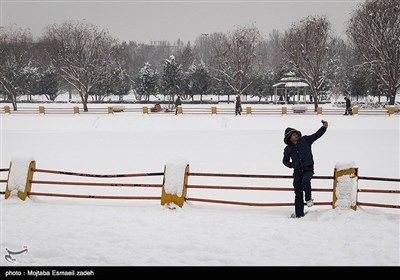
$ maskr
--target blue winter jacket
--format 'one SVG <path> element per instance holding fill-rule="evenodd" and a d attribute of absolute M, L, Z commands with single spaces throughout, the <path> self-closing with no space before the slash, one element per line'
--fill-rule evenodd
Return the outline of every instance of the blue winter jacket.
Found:
<path fill-rule="evenodd" d="M 314 161 L 312 152 L 311 145 L 326 132 L 326 127 L 322 127 L 318 131 L 311 135 L 301 136 L 300 132 L 292 128 L 287 128 L 285 132 L 285 142 L 287 145 L 284 150 L 283 160 L 283 164 L 289 168 L 293 168 L 296 170 L 313 170 Z M 290 135 L 296 131 L 299 135 L 299 140 L 296 146 L 290 140 Z"/>

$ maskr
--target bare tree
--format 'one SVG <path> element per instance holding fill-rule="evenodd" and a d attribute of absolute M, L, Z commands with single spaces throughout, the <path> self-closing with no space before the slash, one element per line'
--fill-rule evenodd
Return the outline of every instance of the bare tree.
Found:
<path fill-rule="evenodd" d="M 230 88 L 228 89 L 225 83 L 224 78 L 222 74 L 219 70 L 220 65 L 223 63 L 225 55 L 228 50 L 228 39 L 227 35 L 221 32 L 216 32 L 211 34 L 203 35 L 200 40 L 195 40 L 196 44 L 194 48 L 195 53 L 197 52 L 200 56 L 198 57 L 199 61 L 205 62 L 211 77 L 212 77 L 211 84 L 212 90 L 214 94 L 218 95 L 218 102 L 221 95 L 228 95 L 228 103 L 229 101 L 229 95 L 233 92 Z"/>
<path fill-rule="evenodd" d="M 318 104 L 318 94 L 324 83 L 327 76 L 329 76 L 329 69 L 328 64 L 331 58 L 329 51 L 330 38 L 329 34 L 330 28 L 330 22 L 324 17 L 314 17 L 310 16 L 292 25 L 290 29 L 286 31 L 282 43 L 283 50 L 285 57 L 285 64 L 288 69 L 297 73 L 309 84 L 311 92 L 313 96 L 315 111 L 317 110 Z"/>
<path fill-rule="evenodd" d="M 35 68 L 31 67 L 30 50 L 32 46 L 32 37 L 28 30 L 23 30 L 14 26 L 10 26 L 9 28 L 0 27 L 0 91 L 4 91 L 5 95 L 11 100 L 14 112 L 17 110 L 17 97 L 23 95 L 31 79 L 30 77 L 36 72 Z"/>
<path fill-rule="evenodd" d="M 261 35 L 258 29 L 252 25 L 253 26 L 240 27 L 236 28 L 233 32 L 228 35 L 227 48 L 222 57 L 222 62 L 217 69 L 226 85 L 232 89 L 235 94 L 242 94 L 254 81 L 254 72 L 256 57 L 256 48 L 261 39 Z"/>
<path fill-rule="evenodd" d="M 77 90 L 83 103 L 84 111 L 88 111 L 87 103 L 89 95 L 94 94 L 92 91 L 106 79 L 111 75 L 113 65 L 112 52 L 115 41 L 108 33 L 108 31 L 100 30 L 98 27 L 83 21 L 78 22 L 72 21 L 68 21 L 59 25 L 54 24 L 47 27 L 45 38 L 50 41 L 50 47 L 48 50 L 54 64 L 60 72 L 61 77 Z"/>
<path fill-rule="evenodd" d="M 353 14 L 348 27 L 347 33 L 352 43 L 352 46 L 360 57 L 361 65 L 380 79 L 387 89 L 389 96 L 389 104 L 394 105 L 396 93 L 400 85 L 400 2 L 397 0 L 369 0 L 359 6 Z"/>

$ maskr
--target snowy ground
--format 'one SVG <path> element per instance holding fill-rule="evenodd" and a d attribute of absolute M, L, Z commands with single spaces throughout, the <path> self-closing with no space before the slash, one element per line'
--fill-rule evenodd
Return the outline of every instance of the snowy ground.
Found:
<path fill-rule="evenodd" d="M 400 266 L 400 213 L 398 209 L 360 207 L 359 211 L 332 210 L 329 206 L 314 206 L 303 219 L 288 219 L 294 207 L 259 207 L 231 206 L 194 202 L 186 203 L 182 209 L 172 210 L 162 207 L 158 201 L 96 200 L 34 197 L 23 202 L 14 197 L 7 200 L 1 199 L 1 265 L 19 265 L 24 266 L 43 265 L 72 266 L 81 265 L 100 266 L 207 265 L 249 266 L 359 265 Z M 301 130 L 304 135 L 315 132 L 320 126 L 321 116 L 272 116 L 150 115 L 144 116 L 139 113 L 123 113 L 110 115 L 1 115 L 1 168 L 7 168 L 13 157 L 34 157 L 38 168 L 98 174 L 161 172 L 168 161 L 178 159 L 189 163 L 191 172 L 291 175 L 291 171 L 281 164 L 284 146 L 283 133 L 288 126 Z M 356 161 L 361 176 L 400 178 L 399 116 L 322 116 L 330 123 L 327 133 L 313 145 L 316 175 L 332 176 L 335 163 L 345 161 Z M 294 194 L 290 192 L 249 192 L 202 190 L 188 190 L 188 196 L 256 202 L 293 202 Z M 212 178 L 194 177 L 189 184 L 267 186 L 291 186 L 291 180 Z M 57 192 L 109 194 L 127 194 L 135 191 L 142 194 L 160 196 L 161 189 L 130 190 L 117 188 L 75 187 L 57 187 Z M 394 204 L 400 205 L 399 195 L 359 194 L 359 201 Z M 359 188 L 399 189 L 399 184 L 359 180 Z M 28 253 L 16 256 L 13 264 L 5 260 L 6 250 L 18 251 L 28 247 Z M 313 187 L 332 188 L 332 180 L 313 180 Z M 149 178 L 132 178 L 127 181 L 162 183 L 162 177 Z M 332 201 L 331 193 L 314 193 L 315 201 Z M 55 187 L 34 185 L 32 191 L 55 191 Z M 53 175 L 39 174 L 35 179 L 54 179 Z M 6 172 L 1 172 L 1 178 L 6 180 Z M 5 190 L 5 184 L 1 184 L 1 191 Z"/>

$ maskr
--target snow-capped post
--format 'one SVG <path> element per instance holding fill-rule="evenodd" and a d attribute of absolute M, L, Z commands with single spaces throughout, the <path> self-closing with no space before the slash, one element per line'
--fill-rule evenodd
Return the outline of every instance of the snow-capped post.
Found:
<path fill-rule="evenodd" d="M 217 113 L 217 107 L 216 106 L 212 106 L 211 109 L 211 113 L 212 115 L 216 115 Z"/>
<path fill-rule="evenodd" d="M 322 115 L 322 108 L 323 107 L 319 106 L 317 108 L 317 115 Z"/>
<path fill-rule="evenodd" d="M 79 107 L 78 106 L 74 106 L 73 109 L 74 114 L 79 114 Z"/>
<path fill-rule="evenodd" d="M 358 180 L 358 169 L 354 162 L 338 162 L 335 167 L 334 176 L 333 195 L 333 199 L 332 204 L 333 208 L 346 209 L 350 209 L 357 210 Z"/>
<path fill-rule="evenodd" d="M 181 208 L 183 206 L 186 195 L 187 184 L 188 182 L 189 165 L 185 162 L 178 160 L 170 160 L 164 167 L 164 174 L 162 190 L 161 201 L 161 205 L 173 203 Z"/>
<path fill-rule="evenodd" d="M 32 170 L 36 168 L 36 162 L 31 158 L 13 158 L 10 163 L 9 173 L 8 176 L 5 194 L 5 199 L 9 198 L 11 194 L 16 192 L 19 198 L 24 201 L 28 195 L 31 190 L 33 175 L 34 172 Z"/>
<path fill-rule="evenodd" d="M 10 114 L 10 106 L 4 106 L 4 113 L 6 113 Z"/>
<path fill-rule="evenodd" d="M 251 115 L 252 114 L 252 110 L 250 106 L 247 106 L 246 109 L 246 115 Z"/>
<path fill-rule="evenodd" d="M 148 107 L 147 106 L 143 106 L 142 108 L 143 112 L 143 114 L 148 114 Z"/>
<path fill-rule="evenodd" d="M 286 106 L 282 106 L 281 110 L 281 114 L 284 115 L 288 114 L 287 113 L 287 107 Z"/>
<path fill-rule="evenodd" d="M 177 108 L 177 114 L 183 114 L 183 109 L 181 105 L 180 104 Z"/>

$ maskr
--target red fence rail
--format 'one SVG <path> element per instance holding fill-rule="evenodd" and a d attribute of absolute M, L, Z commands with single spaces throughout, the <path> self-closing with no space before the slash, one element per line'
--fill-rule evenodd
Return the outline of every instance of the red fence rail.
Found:
<path fill-rule="evenodd" d="M 163 184 L 135 183 L 127 183 L 105 182 L 85 182 L 53 180 L 31 180 L 29 183 L 39 185 L 55 185 L 72 186 L 105 187 L 121 187 L 130 188 L 134 187 L 149 188 L 161 188 Z M 35 168 L 37 169 L 31 169 L 32 172 L 39 173 L 56 174 L 58 175 L 97 178 L 123 178 L 142 177 L 163 176 L 165 172 L 140 173 L 118 174 L 99 174 L 83 173 L 57 170 L 41 169 Z M 121 196 L 113 195 L 115 196 L 91 194 L 75 194 L 53 193 L 36 192 L 32 191 L 27 194 L 33 196 L 61 197 L 72 198 L 81 198 L 104 199 L 123 199 L 146 200 L 160 200 L 162 196 L 133 196 L 127 195 Z"/>
<path fill-rule="evenodd" d="M 162 183 L 139 183 L 117 182 L 90 182 L 51 180 L 35 180 L 33 179 L 29 182 L 35 185 L 52 185 L 75 186 L 101 187 L 148 188 L 162 188 Z M 96 174 L 75 172 L 43 169 L 37 168 L 30 170 L 35 173 L 43 173 L 67 176 L 71 176 L 95 178 L 122 178 L 145 177 L 164 176 L 164 172 L 135 173 L 121 174 Z M 229 190 L 238 191 L 288 191 L 293 192 L 293 188 L 289 187 L 269 186 L 247 186 L 225 185 L 188 184 L 187 189 Z M 48 193 L 32 191 L 27 195 L 37 196 L 87 198 L 110 199 L 123 199 L 154 200 L 161 199 L 161 196 L 131 196 L 127 195 L 121 196 L 114 196 L 91 194 L 76 194 Z M 188 172 L 188 177 L 241 178 L 274 179 L 292 179 L 292 175 L 274 175 L 218 173 Z M 214 203 L 251 206 L 292 206 L 295 204 L 290 202 L 274 203 L 261 203 L 241 201 L 233 201 L 217 199 L 198 198 L 187 196 L 185 200 L 190 201 Z M 371 189 L 359 188 L 357 192 L 364 193 L 400 194 L 400 190 L 380 189 Z M 359 180 L 391 182 L 400 182 L 400 179 L 392 178 L 358 176 Z M 357 202 L 358 206 L 366 206 L 392 208 L 400 209 L 400 205 L 395 205 L 365 202 Z M 313 192 L 333 192 L 333 188 L 329 187 L 327 188 L 313 188 Z M 333 180 L 334 176 L 314 176 L 313 179 L 329 180 Z M 332 205 L 332 201 L 316 201 L 314 205 Z M 0 172 L 8 172 L 10 168 L 1 168 Z M 0 180 L 0 183 L 7 183 L 7 180 Z M 1 195 L 6 192 L 0 192 Z"/>
<path fill-rule="evenodd" d="M 189 189 L 211 189 L 215 190 L 219 189 L 230 190 L 239 190 L 254 191 L 288 191 L 293 192 L 293 188 L 282 187 L 272 186 L 238 186 L 216 185 L 198 185 L 188 184 L 187 187 Z M 238 174 L 216 173 L 207 173 L 191 172 L 187 174 L 189 176 L 208 177 L 223 177 L 240 178 L 279 179 L 292 179 L 293 177 L 289 175 L 271 175 L 249 174 Z M 295 203 L 257 203 L 241 201 L 232 201 L 212 199 L 199 198 L 189 197 L 187 195 L 186 200 L 189 201 L 205 202 L 214 203 L 227 204 L 249 206 L 293 206 Z M 331 192 L 334 190 L 331 188 L 313 188 L 313 191 Z M 333 179 L 333 176 L 315 176 L 312 178 L 319 179 Z M 316 202 L 315 205 L 332 205 L 332 202 Z"/>

